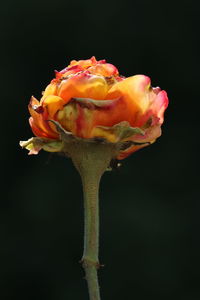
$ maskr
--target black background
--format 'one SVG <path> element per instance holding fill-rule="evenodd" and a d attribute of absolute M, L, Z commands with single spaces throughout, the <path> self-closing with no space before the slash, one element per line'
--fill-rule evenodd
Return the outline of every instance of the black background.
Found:
<path fill-rule="evenodd" d="M 199 100 L 199 16 L 198 1 L 126 1 L 109 0 L 95 1 L 13 1 L 8 0 L 1 4 L 0 18 L 1 30 L 1 168 L 2 180 L 0 207 L 0 270 L 1 280 L 0 299 L 37 299 L 47 300 L 88 299 L 84 274 L 78 262 L 82 255 L 83 233 L 83 208 L 80 178 L 69 159 L 42 152 L 37 156 L 28 156 L 27 151 L 19 149 L 19 140 L 25 140 L 32 136 L 28 121 L 27 105 L 32 94 L 40 98 L 41 92 L 53 77 L 53 69 L 63 69 L 72 59 L 86 59 L 94 55 L 99 59 L 105 59 L 117 66 L 122 75 L 146 74 L 152 78 L 152 85 L 161 87 L 168 92 L 170 104 L 166 113 L 162 136 L 155 144 L 136 153 L 124 161 L 120 170 L 104 175 L 101 185 L 100 201 L 101 215 L 100 261 L 106 265 L 99 273 L 102 299 L 182 299 L 194 300 L 200 299 L 199 272 L 199 253 L 200 249 L 199 224 L 200 205 L 198 195 L 199 171 L 197 167 L 199 132 L 198 134 L 199 114 L 197 107 Z"/>

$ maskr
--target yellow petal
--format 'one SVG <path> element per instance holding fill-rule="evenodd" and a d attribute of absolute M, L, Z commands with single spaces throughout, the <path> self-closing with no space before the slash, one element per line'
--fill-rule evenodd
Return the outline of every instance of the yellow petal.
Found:
<path fill-rule="evenodd" d="M 56 82 L 52 82 L 54 83 L 51 83 L 48 85 L 43 93 L 43 97 L 41 99 L 41 103 L 43 102 L 43 98 L 44 100 L 47 96 L 52 95 L 57 95 L 58 84 Z"/>
<path fill-rule="evenodd" d="M 49 95 L 43 99 L 43 107 L 47 109 L 48 115 L 48 119 L 54 119 L 55 115 L 58 111 L 58 110 L 62 109 L 62 108 L 65 103 L 65 101 L 60 97 L 52 95 Z"/>
<path fill-rule="evenodd" d="M 66 103 L 72 98 L 74 97 L 85 98 L 90 98 L 98 100 L 103 99 L 105 99 L 106 96 L 108 91 L 108 85 L 106 81 L 103 76 L 91 75 L 92 74 L 82 73 L 74 76 L 68 79 L 62 81 L 59 87 L 58 96 L 59 96 L 64 99 Z"/>
<path fill-rule="evenodd" d="M 108 99 L 116 98 L 120 96 L 122 96 L 127 104 L 134 119 L 134 114 L 138 114 L 138 113 L 142 114 L 146 112 L 149 106 L 150 102 L 149 95 L 150 81 L 149 77 L 142 75 L 136 75 L 131 77 L 130 77 L 123 80 L 119 82 L 112 86 L 108 93 L 107 98 Z"/>

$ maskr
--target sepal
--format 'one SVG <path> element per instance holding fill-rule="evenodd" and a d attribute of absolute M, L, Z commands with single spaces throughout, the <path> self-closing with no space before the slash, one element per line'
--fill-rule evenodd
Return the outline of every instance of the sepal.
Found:
<path fill-rule="evenodd" d="M 129 138 L 137 134 L 142 135 L 144 135 L 145 134 L 143 130 L 137 127 L 131 127 L 129 123 L 130 122 L 124 121 L 121 122 L 111 127 L 102 126 L 98 126 L 96 127 L 107 133 L 114 135 L 116 138 L 116 142 L 124 141 Z"/>
<path fill-rule="evenodd" d="M 34 154 L 35 155 L 42 149 L 48 152 L 62 152 L 63 146 L 63 142 L 60 140 L 54 140 L 43 138 L 35 137 L 33 137 L 26 141 L 20 141 L 20 145 L 21 147 L 26 149 L 30 151 L 29 152 L 28 154 L 30 155 Z"/>

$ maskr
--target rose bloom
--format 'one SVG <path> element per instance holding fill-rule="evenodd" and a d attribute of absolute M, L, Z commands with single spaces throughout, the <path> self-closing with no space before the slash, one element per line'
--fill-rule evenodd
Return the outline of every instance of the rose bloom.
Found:
<path fill-rule="evenodd" d="M 159 88 L 152 88 L 150 78 L 144 75 L 137 75 L 126 78 L 120 75 L 116 67 L 104 60 L 97 61 L 94 56 L 90 59 L 77 61 L 73 60 L 64 70 L 55 72 L 55 77 L 46 88 L 40 101 L 32 97 L 29 104 L 29 109 L 31 116 L 29 120 L 33 133 L 38 137 L 48 141 L 55 141 L 60 140 L 60 135 L 54 123 L 48 120 L 56 121 L 61 125 L 63 129 L 77 137 L 85 139 L 100 138 L 112 143 L 123 142 L 130 142 L 129 146 L 119 152 L 117 159 L 122 159 L 139 149 L 144 147 L 154 142 L 161 134 L 161 126 L 163 122 L 163 116 L 168 103 L 167 93 Z M 134 129 L 131 134 L 121 134 L 120 128 L 130 128 Z M 36 154 L 39 149 L 32 149 L 31 154 Z M 48 151 L 58 151 L 53 149 Z M 30 144 L 27 148 L 30 150 Z"/>

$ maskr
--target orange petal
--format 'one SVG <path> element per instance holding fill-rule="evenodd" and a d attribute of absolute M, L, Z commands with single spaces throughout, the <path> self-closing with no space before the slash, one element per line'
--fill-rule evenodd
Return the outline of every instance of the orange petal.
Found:
<path fill-rule="evenodd" d="M 77 73 L 77 72 L 84 71 L 84 70 L 81 66 L 77 65 L 73 65 L 75 66 L 71 66 L 67 67 L 59 72 L 57 71 L 55 71 L 56 79 L 61 79 L 63 77 L 69 76 L 69 75 Z"/>
<path fill-rule="evenodd" d="M 50 95 L 57 95 L 58 85 L 58 84 L 54 82 L 52 83 L 51 83 L 48 85 L 43 93 L 43 97 L 41 99 L 40 103 L 42 103 L 44 98 L 45 98 Z"/>
<path fill-rule="evenodd" d="M 52 95 L 50 95 L 44 98 L 43 97 L 43 102 L 42 104 L 43 108 L 46 108 L 48 116 L 48 119 L 53 119 L 55 118 L 55 114 L 59 111 L 58 110 L 62 109 L 62 108 L 65 103 L 65 101 L 60 97 Z"/>
<path fill-rule="evenodd" d="M 95 57 L 94 56 L 90 58 L 92 59 L 82 60 L 78 60 L 80 61 L 73 60 L 71 61 L 69 66 L 68 67 L 70 66 L 71 68 L 71 66 L 78 65 L 84 69 L 86 69 L 91 66 L 96 64 L 97 62 Z"/>
<path fill-rule="evenodd" d="M 47 134 L 37 127 L 35 123 L 34 122 L 33 117 L 30 117 L 29 119 L 29 123 L 33 132 L 35 136 L 42 137 L 47 137 Z"/>
<path fill-rule="evenodd" d="M 108 93 L 107 98 L 108 99 L 116 98 L 120 96 L 124 98 L 125 103 L 126 103 L 128 108 L 127 113 L 128 114 L 132 116 L 132 121 L 130 125 L 135 126 L 134 122 L 137 119 L 138 115 L 142 115 L 143 114 L 148 110 L 150 102 L 149 96 L 150 78 L 146 76 L 142 75 L 136 75 L 131 77 L 130 77 L 123 80 L 119 82 L 112 86 Z"/>
<path fill-rule="evenodd" d="M 102 76 L 109 77 L 114 75 L 118 75 L 119 74 L 117 69 L 114 65 L 107 63 L 100 63 L 102 64 L 98 64 L 89 68 L 88 69 L 89 72 L 96 75 L 100 75 Z"/>
<path fill-rule="evenodd" d="M 57 139 L 59 136 L 60 135 L 51 132 L 51 130 L 48 131 L 48 133 L 45 132 L 35 124 L 33 117 L 30 117 L 29 119 L 29 123 L 31 127 L 32 131 L 35 135 L 35 136 L 49 138 L 53 139 Z"/>
<path fill-rule="evenodd" d="M 72 97 L 82 98 L 103 99 L 105 99 L 106 96 L 108 91 L 108 85 L 106 81 L 103 76 L 89 75 L 91 74 L 86 73 L 82 73 L 74 76 L 61 82 L 58 93 L 58 96 L 64 99 L 66 104 Z"/>
<path fill-rule="evenodd" d="M 73 98 L 63 109 L 59 111 L 57 115 L 57 119 L 60 123 L 66 130 L 70 131 L 77 136 L 84 138 L 101 137 L 106 137 L 109 141 L 114 142 L 116 137 L 108 132 L 103 133 L 103 131 L 96 127 L 101 126 L 106 126 L 110 127 L 123 121 L 128 121 L 133 117 L 127 113 L 128 108 L 123 98 L 110 100 L 94 100 L 86 98 Z"/>
<path fill-rule="evenodd" d="M 62 125 L 65 130 L 71 131 L 75 135 L 84 138 L 88 138 L 93 137 L 93 130 L 96 125 L 97 119 L 99 120 L 101 126 L 102 119 L 103 117 L 108 124 L 109 120 L 109 111 L 111 115 L 113 110 L 117 104 L 118 100 L 95 100 L 87 98 L 73 98 L 62 110 L 58 112 L 57 117 L 58 122 Z"/>
<path fill-rule="evenodd" d="M 168 104 L 168 100 L 167 95 L 165 91 L 160 91 L 160 89 L 152 89 L 150 85 L 150 78 L 146 76 L 142 75 L 136 75 L 125 79 L 119 82 L 112 86 L 108 93 L 107 98 L 111 99 L 119 96 L 123 97 L 125 103 L 127 108 L 126 111 L 127 116 L 126 120 L 130 122 L 131 126 L 136 127 L 140 127 L 144 125 L 150 117 L 154 117 L 154 119 L 161 124 L 163 121 L 163 115 L 166 108 Z M 131 120 L 129 119 L 131 115 Z"/>
<path fill-rule="evenodd" d="M 31 119 L 30 117 L 30 124 L 33 130 L 34 134 L 38 135 L 37 136 L 53 138 L 57 138 L 58 136 L 59 135 L 55 132 L 53 132 L 47 121 L 47 120 L 44 115 L 45 115 L 45 111 L 43 111 L 43 107 L 37 105 L 39 104 L 38 100 L 32 96 L 30 102 L 28 106 L 29 111 L 32 117 Z M 38 112 L 38 108 L 41 108 L 41 112 Z"/>

